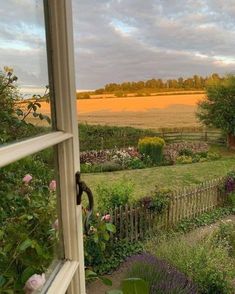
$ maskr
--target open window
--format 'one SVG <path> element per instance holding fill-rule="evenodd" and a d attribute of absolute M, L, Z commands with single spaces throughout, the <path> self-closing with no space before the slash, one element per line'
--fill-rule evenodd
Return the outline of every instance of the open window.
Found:
<path fill-rule="evenodd" d="M 75 103 L 76 95 L 74 64 L 72 21 L 72 9 L 70 0 L 41 0 L 35 2 L 35 9 L 42 9 L 41 22 L 45 17 L 45 33 L 46 37 L 45 48 L 47 56 L 52 124 L 52 129 L 48 129 L 47 134 L 38 134 L 29 138 L 25 138 L 4 144 L 0 147 L 0 167 L 3 169 L 17 163 L 26 158 L 33 160 L 43 152 L 53 153 L 53 169 L 55 173 L 51 179 L 57 182 L 56 203 L 57 209 L 55 213 L 59 221 L 58 248 L 54 260 L 47 273 L 46 281 L 41 293 L 54 293 L 58 294 L 67 292 L 76 294 L 85 293 L 84 258 L 83 253 L 83 239 L 82 216 L 81 206 L 76 204 L 76 190 L 75 175 L 79 168 L 79 155 L 78 136 L 77 117 Z M 44 186 L 40 193 L 47 193 L 47 197 L 51 197 L 55 189 L 53 185 L 48 189 Z M 30 177 L 23 180 L 24 189 L 33 189 Z M 16 244 L 24 248 L 32 245 L 29 237 L 24 244 Z M 17 170 L 11 169 L 12 175 L 17 174 Z M 29 17 L 32 17 L 31 12 L 29 8 Z M 18 2 L 14 2 L 16 7 Z M 14 202 L 9 204 L 14 206 Z M 29 216 L 28 221 L 32 221 Z M 30 156 L 37 156 L 33 158 Z"/>

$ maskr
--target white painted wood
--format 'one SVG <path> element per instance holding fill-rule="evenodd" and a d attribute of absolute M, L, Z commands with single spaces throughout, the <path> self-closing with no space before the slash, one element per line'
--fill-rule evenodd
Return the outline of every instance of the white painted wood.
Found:
<path fill-rule="evenodd" d="M 21 159 L 25 157 L 35 153 L 59 143 L 67 140 L 71 138 L 72 138 L 72 134 L 59 131 L 58 132 L 54 132 L 44 135 L 25 140 L 20 142 L 4 146 L 6 147 L 0 147 L 0 167 L 3 167 L 11 163 Z"/>
<path fill-rule="evenodd" d="M 47 38 L 50 81 L 50 90 L 55 98 L 54 103 L 54 115 L 56 118 L 54 123 L 57 130 L 73 134 L 72 138 L 58 145 L 58 155 L 60 184 L 61 206 L 61 219 L 63 234 L 65 259 L 78 262 L 79 266 L 74 276 L 68 289 L 68 294 L 85 294 L 85 280 L 84 263 L 83 240 L 82 217 L 81 207 L 76 207 L 76 196 L 75 173 L 80 169 L 79 158 L 78 131 L 76 107 L 76 94 L 75 79 L 73 38 L 72 23 L 72 13 L 71 0 L 46 0 L 45 3 L 46 8 Z"/>
<path fill-rule="evenodd" d="M 67 290 L 69 285 L 70 284 L 73 277 L 78 268 L 79 264 L 78 262 L 74 261 L 66 261 L 53 281 L 52 285 L 50 287 L 47 291 L 46 293 L 49 294 L 62 294 L 66 293 Z"/>

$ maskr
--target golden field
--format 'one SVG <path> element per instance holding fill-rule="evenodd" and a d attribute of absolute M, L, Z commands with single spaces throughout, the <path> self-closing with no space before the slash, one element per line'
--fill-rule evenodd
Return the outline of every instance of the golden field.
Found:
<path fill-rule="evenodd" d="M 98 98 L 77 100 L 77 104 L 78 122 L 86 122 L 92 124 L 103 124 L 121 126 L 131 126 L 141 128 L 149 128 L 156 129 L 164 127 L 193 127 L 200 126 L 195 116 L 196 106 L 197 102 L 205 97 L 205 93 L 196 94 L 189 93 L 181 95 L 180 94 L 174 95 L 164 95 L 137 97 L 110 98 L 102 99 Z M 41 112 L 45 114 L 50 114 L 50 106 L 47 102 L 42 102 Z"/>

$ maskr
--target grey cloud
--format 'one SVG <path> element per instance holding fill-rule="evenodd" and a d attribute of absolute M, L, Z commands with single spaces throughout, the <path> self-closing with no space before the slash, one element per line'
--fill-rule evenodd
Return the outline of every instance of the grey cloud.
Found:
<path fill-rule="evenodd" d="M 90 89 L 100 87 L 109 82 L 120 82 L 126 80 L 137 80 L 155 77 L 170 78 L 181 76 L 185 77 L 195 73 L 203 75 L 207 75 L 213 72 L 225 73 L 233 70 L 235 63 L 234 49 L 235 45 L 235 5 L 234 0 L 144 0 L 73 0 L 74 32 L 77 86 L 81 89 Z M 43 85 L 47 80 L 45 44 L 45 39 L 43 35 L 43 21 L 42 0 L 10 0 L 1 5 L 0 12 L 1 16 L 0 21 L 1 28 L 0 37 L 0 45 L 2 40 L 10 42 L 16 41 L 30 49 L 21 48 L 9 50 L 0 46 L 0 66 L 8 64 L 15 66 L 25 84 Z M 14 3 L 18 3 L 17 10 L 12 10 Z M 29 28 L 33 29 L 31 34 Z"/>

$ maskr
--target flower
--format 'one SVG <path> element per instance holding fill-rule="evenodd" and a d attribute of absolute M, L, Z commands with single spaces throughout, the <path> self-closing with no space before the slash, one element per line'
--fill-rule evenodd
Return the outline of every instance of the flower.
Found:
<path fill-rule="evenodd" d="M 52 180 L 49 185 L 49 189 L 52 191 L 56 191 L 56 181 L 54 180 Z"/>
<path fill-rule="evenodd" d="M 59 223 L 57 218 L 53 224 L 52 223 L 52 228 L 56 230 L 58 230 L 59 226 Z"/>
<path fill-rule="evenodd" d="M 23 179 L 23 181 L 26 185 L 27 184 L 32 180 L 32 176 L 30 174 L 26 174 Z"/>
<path fill-rule="evenodd" d="M 101 215 L 98 213 L 96 213 L 96 216 L 99 217 Z"/>
<path fill-rule="evenodd" d="M 111 218 L 110 214 L 107 214 L 103 216 L 101 220 L 110 221 Z"/>
<path fill-rule="evenodd" d="M 26 294 L 30 294 L 34 292 L 34 291 L 39 289 L 44 285 L 46 281 L 44 272 L 42 275 L 35 274 L 30 277 L 26 282 L 24 288 L 24 290 Z"/>

